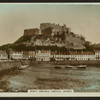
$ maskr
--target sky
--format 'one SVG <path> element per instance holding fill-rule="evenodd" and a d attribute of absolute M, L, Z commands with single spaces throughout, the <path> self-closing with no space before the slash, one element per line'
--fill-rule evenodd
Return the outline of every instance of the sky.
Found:
<path fill-rule="evenodd" d="M 39 28 L 41 22 L 42 23 L 54 23 L 59 24 L 61 25 L 66 24 L 67 28 L 68 27 L 72 29 L 70 30 L 76 34 L 80 34 L 83 35 L 86 39 L 86 40 L 91 42 L 94 43 L 100 43 L 100 4 L 96 4 L 90 3 L 92 4 L 85 3 L 87 4 L 66 3 L 28 3 L 0 3 L 0 45 L 3 45 L 8 43 L 12 43 L 22 36 L 24 32 L 24 29 L 33 28 Z"/>

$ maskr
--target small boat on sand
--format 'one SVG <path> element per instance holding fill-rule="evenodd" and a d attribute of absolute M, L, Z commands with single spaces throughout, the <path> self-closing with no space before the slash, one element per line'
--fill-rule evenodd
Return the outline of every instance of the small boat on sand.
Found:
<path fill-rule="evenodd" d="M 28 65 L 21 65 L 20 64 L 19 69 L 25 69 L 30 66 Z"/>
<path fill-rule="evenodd" d="M 65 68 L 74 68 L 74 66 L 68 65 L 66 65 Z"/>
<path fill-rule="evenodd" d="M 56 64 L 55 68 L 58 69 L 65 68 L 63 66 L 57 65 Z"/>
<path fill-rule="evenodd" d="M 77 66 L 77 68 L 84 69 L 86 68 L 86 65 L 81 65 Z"/>

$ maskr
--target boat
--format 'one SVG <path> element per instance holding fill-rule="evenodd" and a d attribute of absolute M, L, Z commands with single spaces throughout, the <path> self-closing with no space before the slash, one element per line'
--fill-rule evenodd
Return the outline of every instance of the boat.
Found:
<path fill-rule="evenodd" d="M 77 66 L 77 68 L 84 69 L 86 68 L 86 65 L 81 65 Z"/>
<path fill-rule="evenodd" d="M 21 65 L 20 64 L 19 69 L 25 69 L 30 66 L 28 65 Z"/>
<path fill-rule="evenodd" d="M 56 64 L 55 68 L 58 69 L 65 68 L 63 66 L 57 65 Z"/>
<path fill-rule="evenodd" d="M 74 66 L 68 65 L 66 65 L 65 68 L 74 68 Z"/>

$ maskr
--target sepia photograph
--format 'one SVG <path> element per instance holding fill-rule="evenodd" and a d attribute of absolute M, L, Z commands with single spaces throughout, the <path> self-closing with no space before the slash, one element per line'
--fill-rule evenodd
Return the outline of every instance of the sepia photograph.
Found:
<path fill-rule="evenodd" d="M 80 93 L 100 93 L 100 3 L 61 3 L 0 3 L 0 94 L 5 93 L 24 93 L 28 94 L 30 92 L 34 94 L 34 92 L 47 93 L 51 93 L 59 92 L 61 95 L 61 92 Z"/>

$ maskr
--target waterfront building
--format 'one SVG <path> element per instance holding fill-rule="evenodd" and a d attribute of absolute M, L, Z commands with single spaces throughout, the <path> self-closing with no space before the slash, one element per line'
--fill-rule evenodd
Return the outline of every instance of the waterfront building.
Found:
<path fill-rule="evenodd" d="M 0 54 L 0 60 L 7 60 L 8 59 L 8 55 L 6 51 L 2 51 L 1 49 Z"/>
<path fill-rule="evenodd" d="M 100 60 L 100 50 L 95 50 L 95 58 L 96 60 Z"/>
<path fill-rule="evenodd" d="M 59 52 L 52 52 L 51 54 L 52 56 L 51 57 L 55 59 L 57 61 L 62 61 L 75 60 L 95 60 L 95 54 L 92 52 L 81 52 L 83 51 L 79 52 L 75 51 L 71 51 L 69 52 L 63 52 L 65 53 Z"/>
<path fill-rule="evenodd" d="M 35 55 L 36 55 L 35 51 L 29 51 L 29 59 L 31 59 L 35 60 Z"/>
<path fill-rule="evenodd" d="M 10 51 L 10 58 L 13 59 L 18 60 L 19 59 L 23 59 L 23 51 Z"/>
<path fill-rule="evenodd" d="M 36 61 L 50 61 L 51 54 L 50 50 L 37 50 L 36 53 Z"/>
<path fill-rule="evenodd" d="M 58 61 L 64 61 L 63 56 L 64 55 L 58 52 L 55 52 L 54 55 L 53 55 L 55 60 Z"/>
<path fill-rule="evenodd" d="M 73 51 L 75 52 L 70 52 L 70 60 L 95 60 L 95 54 L 92 52 L 86 51 L 82 52 L 84 51 L 78 52 Z"/>
<path fill-rule="evenodd" d="M 30 59 L 38 61 L 50 61 L 52 60 L 59 61 L 78 60 L 78 61 L 83 60 L 100 60 L 100 51 L 98 50 L 93 51 L 95 52 L 89 51 L 74 51 L 64 52 L 52 51 L 52 52 L 49 50 L 38 50 L 34 51 L 10 51 L 9 55 L 11 59 L 17 59 L 15 60 L 22 59 Z M 8 53 L 7 55 L 6 51 L 0 51 L 0 60 L 1 60 L 5 59 L 4 60 L 8 59 Z"/>
<path fill-rule="evenodd" d="M 23 51 L 23 59 L 29 59 L 29 52 L 27 51 Z"/>
<path fill-rule="evenodd" d="M 68 52 L 62 52 L 64 53 L 60 52 L 54 51 L 56 52 L 52 52 L 51 55 L 52 55 L 51 58 L 52 56 L 55 60 L 56 61 L 64 61 L 69 60 L 70 56 Z"/>

